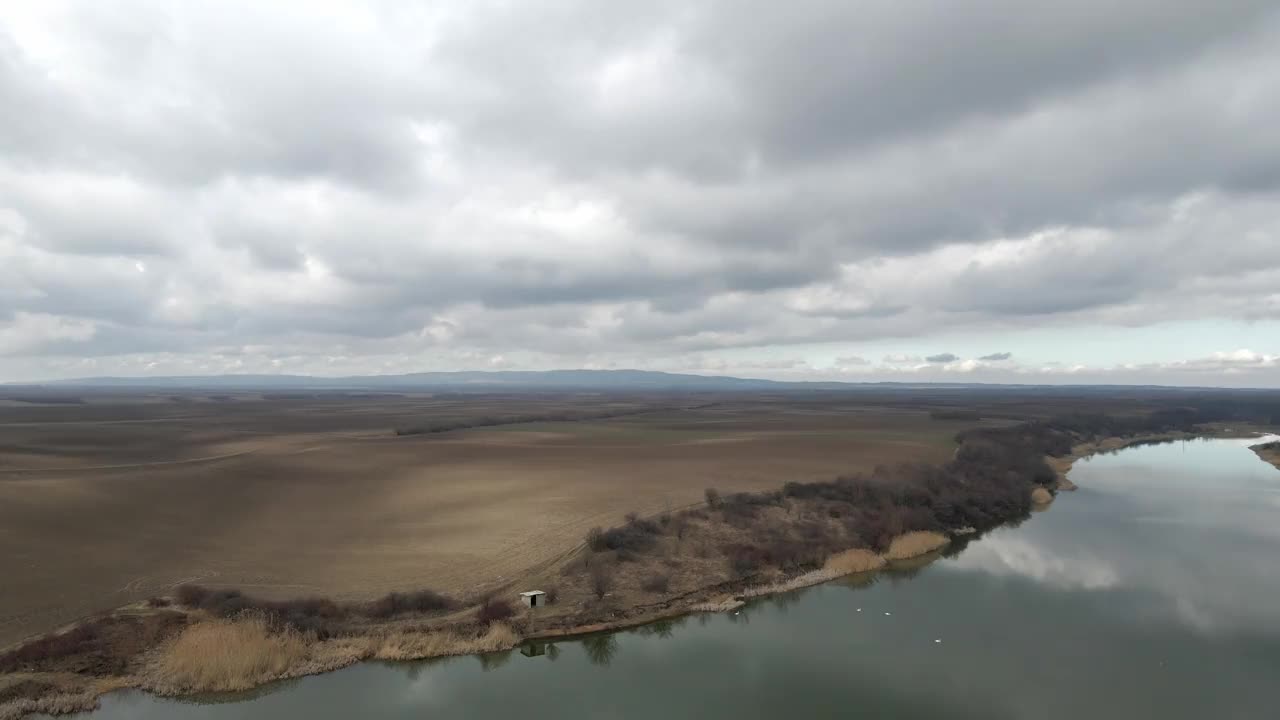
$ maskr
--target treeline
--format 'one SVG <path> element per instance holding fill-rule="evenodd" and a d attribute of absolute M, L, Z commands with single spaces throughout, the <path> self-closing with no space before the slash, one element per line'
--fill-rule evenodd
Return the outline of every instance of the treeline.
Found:
<path fill-rule="evenodd" d="M 960 433 L 954 459 L 940 466 L 910 464 L 819 482 L 789 482 L 778 491 L 722 494 L 711 488 L 706 492 L 706 506 L 645 520 L 632 514 L 622 526 L 591 530 L 586 541 L 592 553 L 610 553 L 623 563 L 664 552 L 663 538 L 682 537 L 700 522 L 726 525 L 738 530 L 733 541 L 715 546 L 734 577 L 750 576 L 769 568 L 790 571 L 817 568 L 833 553 L 862 548 L 883 554 L 895 538 L 913 531 L 929 531 L 952 535 L 988 529 L 1029 515 L 1032 491 L 1039 487 L 1053 492 L 1058 477 L 1045 458 L 1069 454 L 1075 444 L 1105 436 L 1127 436 L 1176 430 L 1193 431 L 1213 414 L 1178 407 L 1134 417 L 1081 414 L 1005 428 L 978 429 Z M 707 537 L 721 537 L 725 533 L 705 532 Z"/>
<path fill-rule="evenodd" d="M 1158 410 L 1142 415 L 1117 416 L 1098 413 L 1076 413 L 1059 416 L 1047 421 L 1035 421 L 1004 428 L 989 428 L 969 430 L 956 436 L 962 452 L 970 440 L 993 443 L 1009 449 L 1019 448 L 1043 455 L 1058 456 L 1069 454 L 1074 444 L 1093 441 L 1109 437 L 1127 438 L 1139 435 L 1173 432 L 1195 432 L 1202 424 L 1223 419 L 1219 413 L 1195 407 L 1178 407 Z"/>
<path fill-rule="evenodd" d="M 1248 395 L 1234 394 L 1227 395 L 1215 394 L 1190 398 L 1184 404 L 1205 418 L 1202 422 L 1243 422 L 1267 425 L 1280 425 L 1280 392 L 1259 391 Z"/>
<path fill-rule="evenodd" d="M 394 432 L 398 436 L 404 436 L 439 433 L 472 428 L 540 422 L 576 422 L 607 419 L 652 412 L 663 408 L 644 407 L 646 408 L 631 408 L 593 413 L 557 412 L 524 415 L 492 416 L 440 421 L 422 425 L 395 428 Z"/>
<path fill-rule="evenodd" d="M 884 554 L 895 538 L 912 531 L 932 531 L 947 534 L 985 529 L 1029 514 L 1033 488 L 1051 486 L 1057 477 L 1037 445 L 1022 445 L 1014 434 L 968 435 L 953 460 L 942 466 L 906 465 L 820 482 L 789 482 L 780 490 L 769 492 L 743 492 L 723 495 L 709 488 L 706 508 L 696 508 L 647 519 L 631 515 L 623 526 L 591 530 L 586 539 L 592 553 L 609 553 L 619 562 L 638 561 L 666 552 L 662 538 L 672 542 L 688 533 L 722 539 L 727 533 L 708 528 L 705 524 L 733 527 L 732 541 L 720 541 L 710 549 L 722 557 L 732 577 L 750 577 L 770 568 L 791 572 L 820 567 L 831 554 L 861 548 Z"/>

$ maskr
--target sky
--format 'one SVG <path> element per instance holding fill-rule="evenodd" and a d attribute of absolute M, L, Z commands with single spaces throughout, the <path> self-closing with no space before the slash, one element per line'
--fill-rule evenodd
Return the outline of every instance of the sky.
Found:
<path fill-rule="evenodd" d="M 428 2 L 199 2 L 7 0 L 0 7 L 0 383 L 74 377 L 254 373 L 341 375 L 472 369 L 628 368 L 803 380 L 1162 384 L 1280 387 L 1280 7 L 1273 0 L 873 1 Z"/>

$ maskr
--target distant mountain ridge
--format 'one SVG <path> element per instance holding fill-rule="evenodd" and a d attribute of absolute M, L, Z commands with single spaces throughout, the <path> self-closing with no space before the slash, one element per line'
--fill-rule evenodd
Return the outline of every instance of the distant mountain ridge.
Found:
<path fill-rule="evenodd" d="M 785 381 L 713 375 L 699 375 L 628 369 L 611 370 L 574 369 L 538 371 L 461 371 L 334 377 L 280 374 L 244 374 L 138 377 L 91 377 L 40 382 L 0 383 L 0 388 L 41 387 L 46 388 L 96 388 L 246 391 L 368 391 L 395 392 L 432 391 L 535 391 L 546 390 L 616 391 L 846 390 L 897 389 L 1005 389 L 1011 391 L 1036 389 L 1045 392 L 1064 392 L 1091 389 L 1102 392 L 1121 387 L 1176 392 L 1202 390 L 1241 391 L 1245 389 L 1200 388 L 1151 385 L 1042 385 L 988 383 L 894 382 Z"/>
<path fill-rule="evenodd" d="M 850 384 L 834 382 L 789 382 L 721 376 L 708 376 L 636 370 L 550 370 L 546 371 L 466 371 L 335 377 L 260 374 L 195 376 L 129 377 L 97 377 L 52 381 L 37 384 L 47 387 L 102 387 L 175 389 L 312 390 L 546 389 L 619 390 L 638 389 L 667 390 L 765 389 L 843 387 Z"/>

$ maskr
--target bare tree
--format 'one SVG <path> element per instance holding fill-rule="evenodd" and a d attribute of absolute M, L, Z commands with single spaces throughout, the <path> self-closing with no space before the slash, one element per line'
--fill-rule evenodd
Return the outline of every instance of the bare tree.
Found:
<path fill-rule="evenodd" d="M 595 564 L 591 570 L 591 586 L 593 592 L 596 596 L 601 601 L 613 586 L 613 575 L 611 569 L 602 564 Z"/>
<path fill-rule="evenodd" d="M 704 493 L 707 505 L 714 508 L 719 505 L 721 498 L 719 491 L 714 488 L 707 488 Z"/>

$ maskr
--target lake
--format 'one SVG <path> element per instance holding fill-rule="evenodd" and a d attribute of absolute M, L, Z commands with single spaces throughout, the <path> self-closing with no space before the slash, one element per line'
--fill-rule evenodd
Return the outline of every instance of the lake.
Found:
<path fill-rule="evenodd" d="M 916 718 L 1275 718 L 1280 710 L 1280 473 L 1247 450 L 1256 440 L 1201 440 L 1137 447 L 1080 461 L 1070 474 L 1081 490 L 1061 494 L 1050 510 L 985 535 L 925 566 L 850 578 L 753 603 L 736 614 L 703 615 L 632 630 L 484 656 L 401 664 L 370 663 L 205 702 L 162 700 L 134 692 L 112 694 L 87 720 L 203 719 L 418 718 L 806 718 L 819 717 Z"/>

